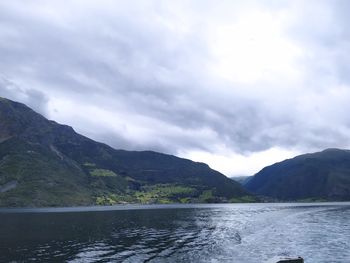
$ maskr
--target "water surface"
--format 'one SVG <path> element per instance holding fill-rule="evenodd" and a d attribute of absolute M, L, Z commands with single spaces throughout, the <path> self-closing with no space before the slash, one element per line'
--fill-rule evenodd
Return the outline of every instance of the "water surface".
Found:
<path fill-rule="evenodd" d="M 254 263 L 263 262 L 275 256 L 303 256 L 306 262 L 350 262 L 350 203 L 324 203 L 322 204 L 254 204 L 198 205 L 122 206 L 108 207 L 35 209 L 0 209 L 0 262 L 49 262 L 155 262 L 241 262 Z"/>

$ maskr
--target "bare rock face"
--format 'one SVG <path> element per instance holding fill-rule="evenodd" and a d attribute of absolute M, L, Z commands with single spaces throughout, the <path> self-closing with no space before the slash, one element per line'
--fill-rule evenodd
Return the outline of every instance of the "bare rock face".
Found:
<path fill-rule="evenodd" d="M 0 185 L 0 193 L 3 193 L 13 189 L 17 187 L 17 181 L 11 181 L 3 185 Z"/>

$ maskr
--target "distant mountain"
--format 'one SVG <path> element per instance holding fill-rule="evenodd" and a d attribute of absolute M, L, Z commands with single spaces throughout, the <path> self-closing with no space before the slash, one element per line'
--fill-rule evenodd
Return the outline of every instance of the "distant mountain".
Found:
<path fill-rule="evenodd" d="M 254 177 L 252 176 L 234 176 L 236 177 L 231 177 L 229 178 L 237 182 L 242 185 L 244 185 L 248 182 L 250 182 L 248 181 Z"/>
<path fill-rule="evenodd" d="M 203 163 L 199 163 L 173 156 L 150 151 L 134 151 L 116 150 L 104 144 L 96 142 L 75 132 L 72 128 L 46 119 L 23 104 L 0 98 L 0 206 L 65 206 L 99 204 L 110 204 L 130 202 L 152 203 L 185 202 L 213 202 L 242 201 L 253 200 L 241 186 Z"/>
<path fill-rule="evenodd" d="M 283 161 L 267 167 L 258 172 L 245 186 L 246 189 L 257 194 L 279 199 L 284 200 L 326 200 L 333 201 L 350 200 L 350 150 L 328 149 L 321 152 L 301 155 L 294 158 Z"/>

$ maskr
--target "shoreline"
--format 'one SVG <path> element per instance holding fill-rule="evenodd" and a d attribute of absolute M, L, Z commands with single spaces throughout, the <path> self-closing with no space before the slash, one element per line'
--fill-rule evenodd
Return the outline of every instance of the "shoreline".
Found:
<path fill-rule="evenodd" d="M 325 206 L 335 206 L 350 205 L 350 201 L 335 201 L 333 202 L 282 202 L 260 203 L 197 203 L 183 204 L 179 203 L 167 204 L 120 204 L 108 206 L 81 206 L 59 207 L 8 207 L 0 208 L 0 214 L 23 213 L 63 213 L 86 212 L 102 212 L 115 211 L 138 210 L 165 209 L 175 209 L 208 208 L 236 206 L 245 207 L 254 205 L 257 206 L 269 205 L 280 206 Z"/>

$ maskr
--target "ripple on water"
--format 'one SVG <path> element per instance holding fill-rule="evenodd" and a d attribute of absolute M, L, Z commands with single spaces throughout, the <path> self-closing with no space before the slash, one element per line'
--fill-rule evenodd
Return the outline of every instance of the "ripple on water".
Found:
<path fill-rule="evenodd" d="M 322 206 L 314 205 L 288 205 L 262 204 L 260 205 L 225 205 L 205 207 L 200 206 L 186 209 L 161 209 L 124 211 L 92 212 L 87 216 L 83 213 L 49 214 L 25 215 L 21 214 L 11 215 L 0 215 L 1 222 L 6 222 L 0 226 L 1 245 L 0 250 L 0 262 L 7 262 L 12 260 L 23 261 L 47 261 L 52 260 L 70 262 L 210 262 L 239 262 L 252 263 L 263 262 L 275 256 L 303 256 L 307 262 L 350 262 L 350 222 L 350 204 Z M 16 233 L 16 229 L 21 229 L 20 233 Z"/>

